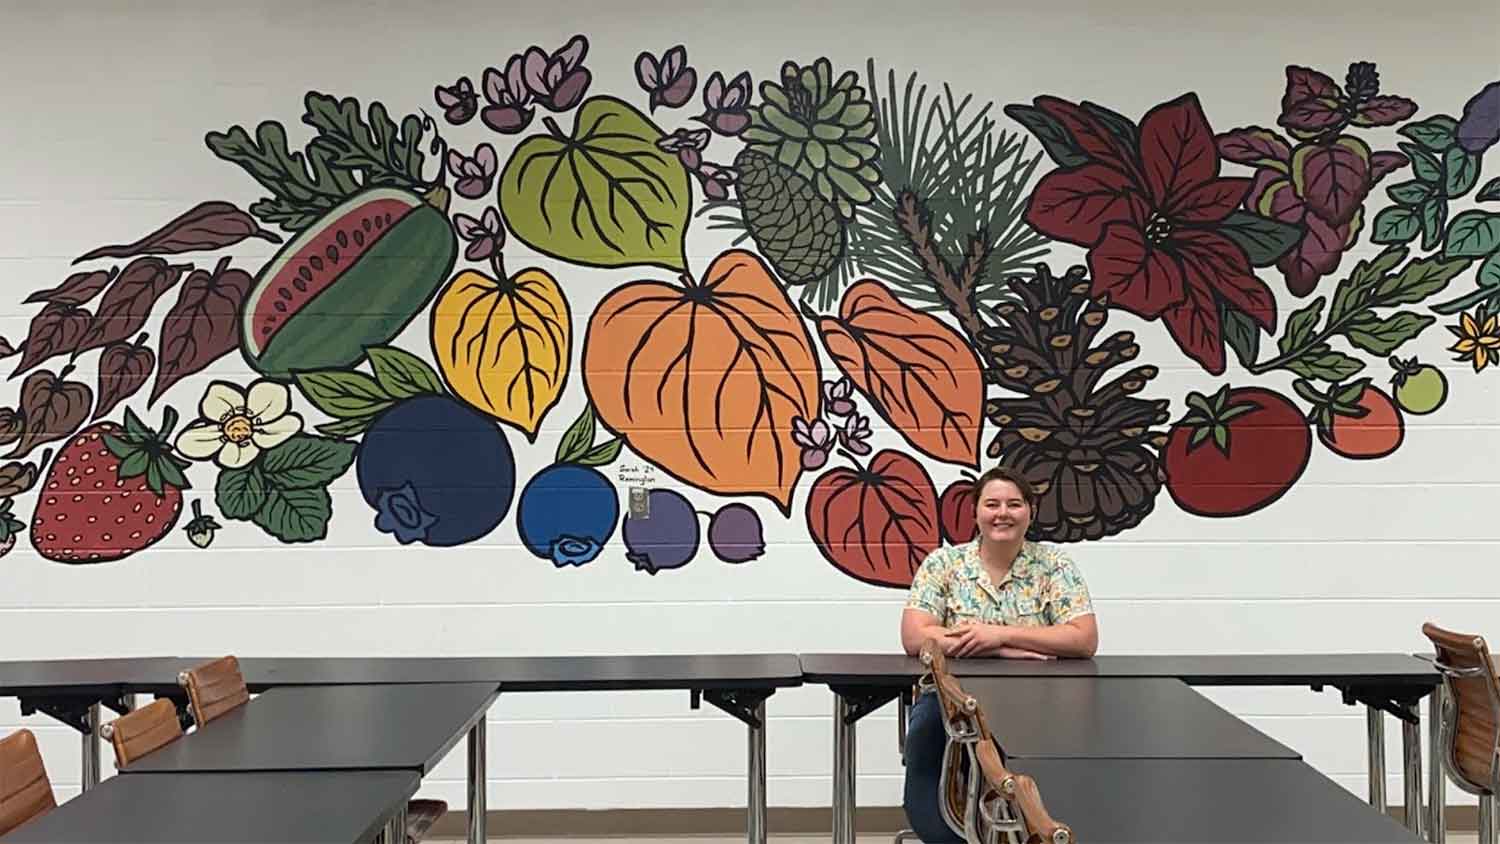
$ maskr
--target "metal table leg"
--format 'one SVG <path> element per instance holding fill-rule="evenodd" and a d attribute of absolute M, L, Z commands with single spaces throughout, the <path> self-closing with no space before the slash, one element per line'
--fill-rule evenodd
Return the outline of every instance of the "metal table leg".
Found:
<path fill-rule="evenodd" d="M 767 805 L 766 790 L 767 782 L 766 759 L 766 703 L 763 698 L 754 708 L 754 723 L 748 724 L 748 749 L 747 840 L 753 844 L 764 844 L 767 840 Z"/>
<path fill-rule="evenodd" d="M 1444 703 L 1444 686 L 1436 686 L 1428 699 L 1429 782 L 1428 813 L 1428 841 L 1439 844 L 1445 841 L 1446 825 L 1445 821 L 1446 777 L 1442 762 L 1443 744 L 1441 714 Z"/>
<path fill-rule="evenodd" d="M 98 784 L 101 770 L 101 754 L 99 730 L 101 711 L 100 704 L 94 703 L 87 708 L 85 716 L 85 729 L 82 734 L 82 765 L 81 788 L 85 792 Z"/>
<path fill-rule="evenodd" d="M 833 844 L 853 844 L 855 839 L 854 820 L 856 803 L 855 792 L 856 773 L 855 744 L 856 726 L 851 717 L 851 708 L 848 701 L 843 695 L 835 694 L 834 732 L 833 811 Z"/>
<path fill-rule="evenodd" d="M 472 844 L 485 844 L 487 837 L 487 809 L 486 805 L 487 791 L 486 752 L 487 716 L 480 718 L 470 730 L 467 741 L 468 759 L 467 804 L 469 822 L 468 841 Z"/>
<path fill-rule="evenodd" d="M 1367 705 L 1368 763 L 1368 781 L 1369 803 L 1382 814 L 1387 811 L 1385 772 L 1384 715 L 1377 707 Z"/>
<path fill-rule="evenodd" d="M 1407 713 L 1413 720 L 1402 720 L 1403 757 L 1404 812 L 1406 825 L 1411 832 L 1420 837 L 1422 832 L 1422 768 L 1419 703 L 1413 702 L 1406 706 Z"/>

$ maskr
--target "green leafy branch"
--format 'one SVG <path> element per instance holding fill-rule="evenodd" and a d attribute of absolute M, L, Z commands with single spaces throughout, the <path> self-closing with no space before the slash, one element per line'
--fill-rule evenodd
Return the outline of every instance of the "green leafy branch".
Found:
<path fill-rule="evenodd" d="M 301 120 L 318 131 L 304 152 L 291 152 L 284 125 L 275 121 L 260 122 L 253 137 L 241 126 L 206 134 L 205 143 L 217 157 L 238 165 L 273 195 L 249 205 L 249 212 L 292 233 L 307 228 L 320 216 L 364 188 L 380 185 L 426 188 L 422 173 L 424 156 L 420 145 L 425 129 L 435 124 L 411 114 L 397 126 L 380 102 L 370 103 L 367 122 L 361 118 L 358 100 L 309 92 L 305 98 L 306 110 Z M 441 149 L 441 139 L 434 135 L 433 153 Z"/>
<path fill-rule="evenodd" d="M 1366 363 L 1331 347 L 1330 341 L 1339 336 L 1355 347 L 1384 358 L 1437 320 L 1430 316 L 1403 310 L 1382 318 L 1376 310 L 1419 302 L 1443 290 L 1451 280 L 1469 265 L 1468 259 L 1443 260 L 1435 256 L 1413 260 L 1397 271 L 1409 253 L 1407 247 L 1390 247 L 1371 260 L 1360 261 L 1348 277 L 1339 283 L 1330 299 L 1320 296 L 1290 315 L 1278 344 L 1279 355 L 1247 367 L 1254 375 L 1284 368 L 1306 379 L 1341 382 L 1361 372 Z"/>
<path fill-rule="evenodd" d="M 1397 132 L 1408 139 L 1398 145 L 1411 161 L 1414 179 L 1389 186 L 1386 193 L 1395 204 L 1382 210 L 1373 221 L 1372 242 L 1393 245 L 1409 243 L 1420 234 L 1422 251 L 1432 252 L 1453 238 L 1448 222 L 1450 201 L 1462 198 L 1477 184 L 1481 169 L 1481 157 L 1462 148 L 1456 140 L 1457 119 L 1440 114 L 1401 127 Z M 1480 191 L 1479 200 L 1500 192 L 1500 180 L 1494 180 Z"/>
<path fill-rule="evenodd" d="M 442 394 L 446 391 L 438 374 L 420 358 L 396 347 L 376 346 L 365 349 L 375 377 L 356 370 L 328 369 L 292 373 L 298 388 L 319 410 L 337 420 L 317 426 L 318 432 L 336 437 L 350 437 L 362 433 L 380 413 L 402 400 L 424 394 Z"/>

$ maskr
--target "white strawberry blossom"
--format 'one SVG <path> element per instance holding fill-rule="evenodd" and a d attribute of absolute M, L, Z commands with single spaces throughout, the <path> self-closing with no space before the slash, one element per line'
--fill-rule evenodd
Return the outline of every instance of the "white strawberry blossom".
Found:
<path fill-rule="evenodd" d="M 262 452 L 282 443 L 302 430 L 303 422 L 299 415 L 290 412 L 290 390 L 286 385 L 267 380 L 261 380 L 252 384 L 247 391 L 227 382 L 215 381 L 207 389 L 200 404 L 200 418 L 182 430 L 175 443 L 177 450 L 190 459 L 204 461 L 211 459 L 225 469 L 243 468 L 256 460 Z"/>

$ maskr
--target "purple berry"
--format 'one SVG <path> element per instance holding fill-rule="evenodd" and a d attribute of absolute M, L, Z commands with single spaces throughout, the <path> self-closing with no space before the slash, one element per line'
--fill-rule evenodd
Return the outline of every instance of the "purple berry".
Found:
<path fill-rule="evenodd" d="M 760 557 L 765 551 L 762 526 L 759 516 L 753 508 L 741 503 L 731 503 L 718 510 L 711 518 L 708 533 L 710 548 L 719 559 L 727 563 L 745 563 Z"/>
<path fill-rule="evenodd" d="M 1455 132 L 1458 145 L 1465 151 L 1473 155 L 1480 154 L 1500 141 L 1500 80 L 1489 84 L 1467 102 Z"/>
<path fill-rule="evenodd" d="M 626 558 L 634 563 L 637 570 L 654 575 L 660 570 L 680 568 L 688 563 L 697 553 L 700 537 L 700 530 L 696 512 L 686 498 L 674 491 L 665 489 L 652 489 L 648 497 L 649 515 L 644 519 L 633 519 L 627 511 L 622 526 L 622 535 L 627 548 Z"/>

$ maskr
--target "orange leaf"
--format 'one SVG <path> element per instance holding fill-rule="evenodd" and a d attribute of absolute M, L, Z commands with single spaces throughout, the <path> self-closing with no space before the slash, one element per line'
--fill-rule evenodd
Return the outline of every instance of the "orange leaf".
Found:
<path fill-rule="evenodd" d="M 637 453 L 688 485 L 717 494 L 758 493 L 776 502 L 786 516 L 801 469 L 800 447 L 792 440 L 793 419 L 814 420 L 820 413 L 821 370 L 811 337 L 794 306 L 760 258 L 746 251 L 728 250 L 712 261 L 701 284 L 686 276 L 681 284 L 647 280 L 626 283 L 608 294 L 592 314 L 584 343 L 583 366 L 586 391 L 602 423 Z"/>
<path fill-rule="evenodd" d="M 978 465 L 984 386 L 980 360 L 963 337 L 936 317 L 913 309 L 896 299 L 882 284 L 867 279 L 850 286 L 843 296 L 839 316 L 819 319 L 820 336 L 833 359 L 884 420 L 903 435 L 912 446 L 933 458 L 973 467 Z"/>

